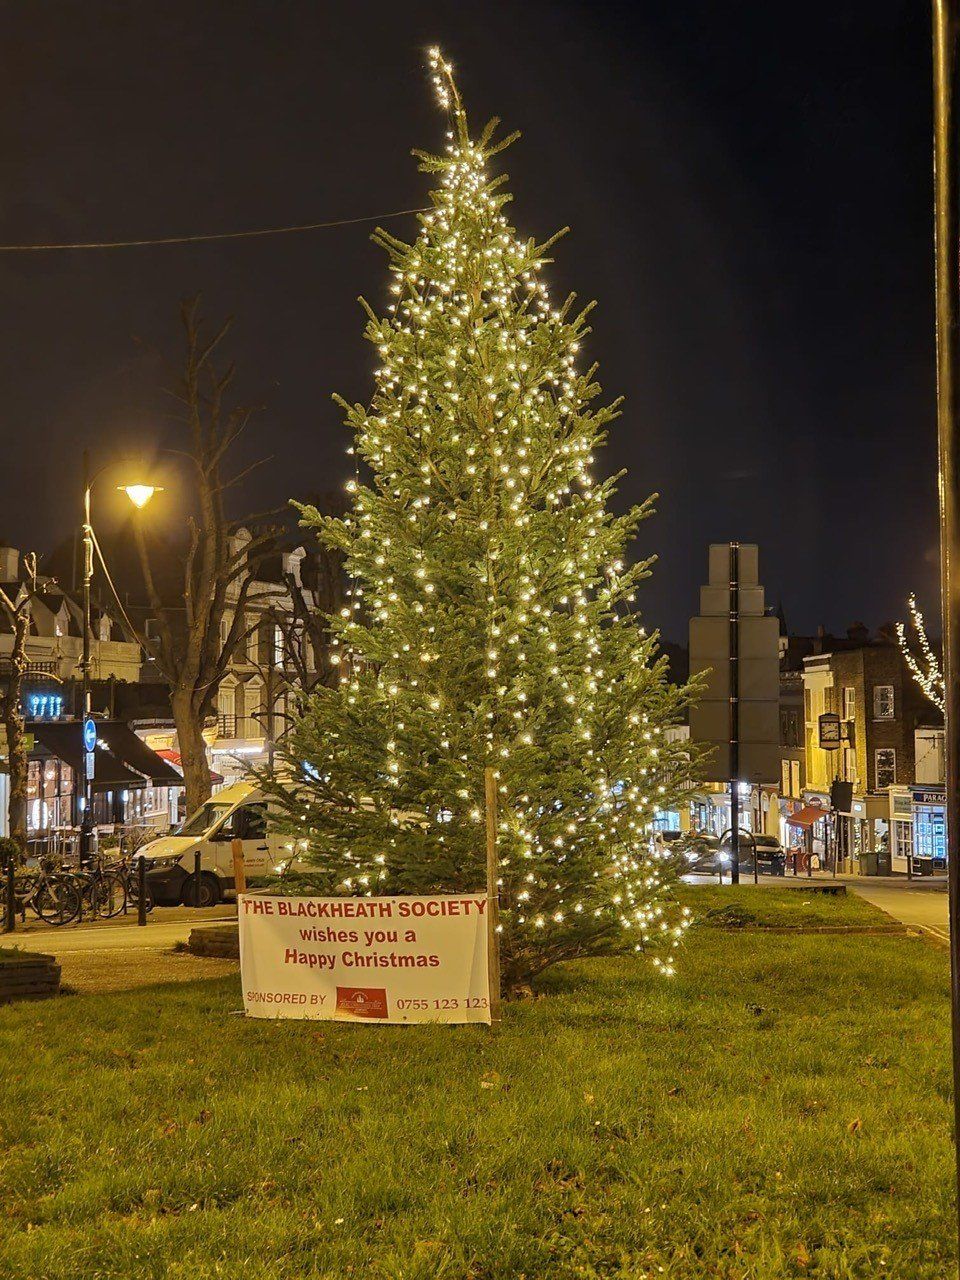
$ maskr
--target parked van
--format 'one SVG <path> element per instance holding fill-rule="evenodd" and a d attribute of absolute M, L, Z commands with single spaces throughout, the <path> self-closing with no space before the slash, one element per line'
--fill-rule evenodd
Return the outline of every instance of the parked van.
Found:
<path fill-rule="evenodd" d="M 267 829 L 267 800 L 254 784 L 242 782 L 224 788 L 208 800 L 173 833 L 146 844 L 138 852 L 146 861 L 145 873 L 153 899 L 159 905 L 196 905 L 195 854 L 201 854 L 199 906 L 214 906 L 234 890 L 232 843 L 238 837 L 242 842 L 245 869 L 248 876 L 269 874 L 290 858 L 289 839 Z"/>

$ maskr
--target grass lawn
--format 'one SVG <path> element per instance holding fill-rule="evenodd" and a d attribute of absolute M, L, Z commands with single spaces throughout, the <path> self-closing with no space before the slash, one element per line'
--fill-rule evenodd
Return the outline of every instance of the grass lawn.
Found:
<path fill-rule="evenodd" d="M 792 877 L 786 877 L 783 887 L 765 886 L 761 889 L 743 881 L 737 887 L 713 885 L 682 886 L 681 892 L 699 920 L 720 925 L 739 921 L 745 927 L 808 928 L 831 927 L 886 927 L 895 922 L 854 893 L 836 894 L 811 890 L 801 876 L 794 885 Z"/>
<path fill-rule="evenodd" d="M 247 1021 L 232 1014 L 240 1005 L 238 977 L 0 1008 L 0 1276 L 47 1280 L 356 1277 L 366 1280 L 703 1280 L 774 1280 L 778 1277 L 942 1279 L 954 1273 L 947 958 L 918 937 L 781 934 L 698 926 L 672 981 L 631 960 L 572 964 L 548 977 L 549 997 L 509 1007 L 500 1030 Z M 778 890 L 742 888 L 737 896 L 761 919 L 799 908 Z M 857 899 L 823 907 L 841 919 L 875 920 Z M 714 905 L 715 889 L 690 889 L 690 902 Z"/>

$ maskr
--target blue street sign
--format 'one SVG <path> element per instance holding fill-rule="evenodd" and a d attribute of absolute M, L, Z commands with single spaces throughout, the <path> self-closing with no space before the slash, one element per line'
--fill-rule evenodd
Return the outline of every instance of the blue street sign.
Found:
<path fill-rule="evenodd" d="M 97 742 L 97 730 L 95 720 L 91 717 L 86 717 L 83 722 L 82 732 L 83 736 L 83 745 L 86 752 L 94 752 Z"/>

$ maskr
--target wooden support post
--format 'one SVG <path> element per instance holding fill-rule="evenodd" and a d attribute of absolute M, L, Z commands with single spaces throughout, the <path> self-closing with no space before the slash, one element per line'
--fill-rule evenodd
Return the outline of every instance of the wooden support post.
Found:
<path fill-rule="evenodd" d="M 242 839 L 234 838 L 231 843 L 233 866 L 235 894 L 246 893 L 245 868 Z"/>
<path fill-rule="evenodd" d="M 494 770 L 488 766 L 485 770 L 486 853 L 488 967 L 491 1020 L 496 1025 L 501 1019 L 501 999 L 498 866 L 496 843 L 497 839 L 497 792 Z"/>

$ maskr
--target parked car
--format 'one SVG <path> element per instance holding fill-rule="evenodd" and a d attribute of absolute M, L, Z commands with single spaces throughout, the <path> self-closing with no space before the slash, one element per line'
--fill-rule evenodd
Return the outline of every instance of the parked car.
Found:
<path fill-rule="evenodd" d="M 751 838 L 748 833 L 741 833 L 739 856 L 740 872 L 752 874 L 754 866 L 754 841 L 756 849 L 757 870 L 759 874 L 781 876 L 785 875 L 786 865 L 786 854 L 778 838 L 774 836 L 759 834 Z M 721 854 L 726 854 L 727 863 L 732 856 L 733 846 L 732 838 L 726 835 L 720 847 Z"/>
<path fill-rule="evenodd" d="M 718 859 L 722 857 L 719 838 L 705 833 L 687 833 L 682 852 L 686 874 L 715 874 L 718 869 Z M 729 853 L 724 860 L 729 862 Z"/>

